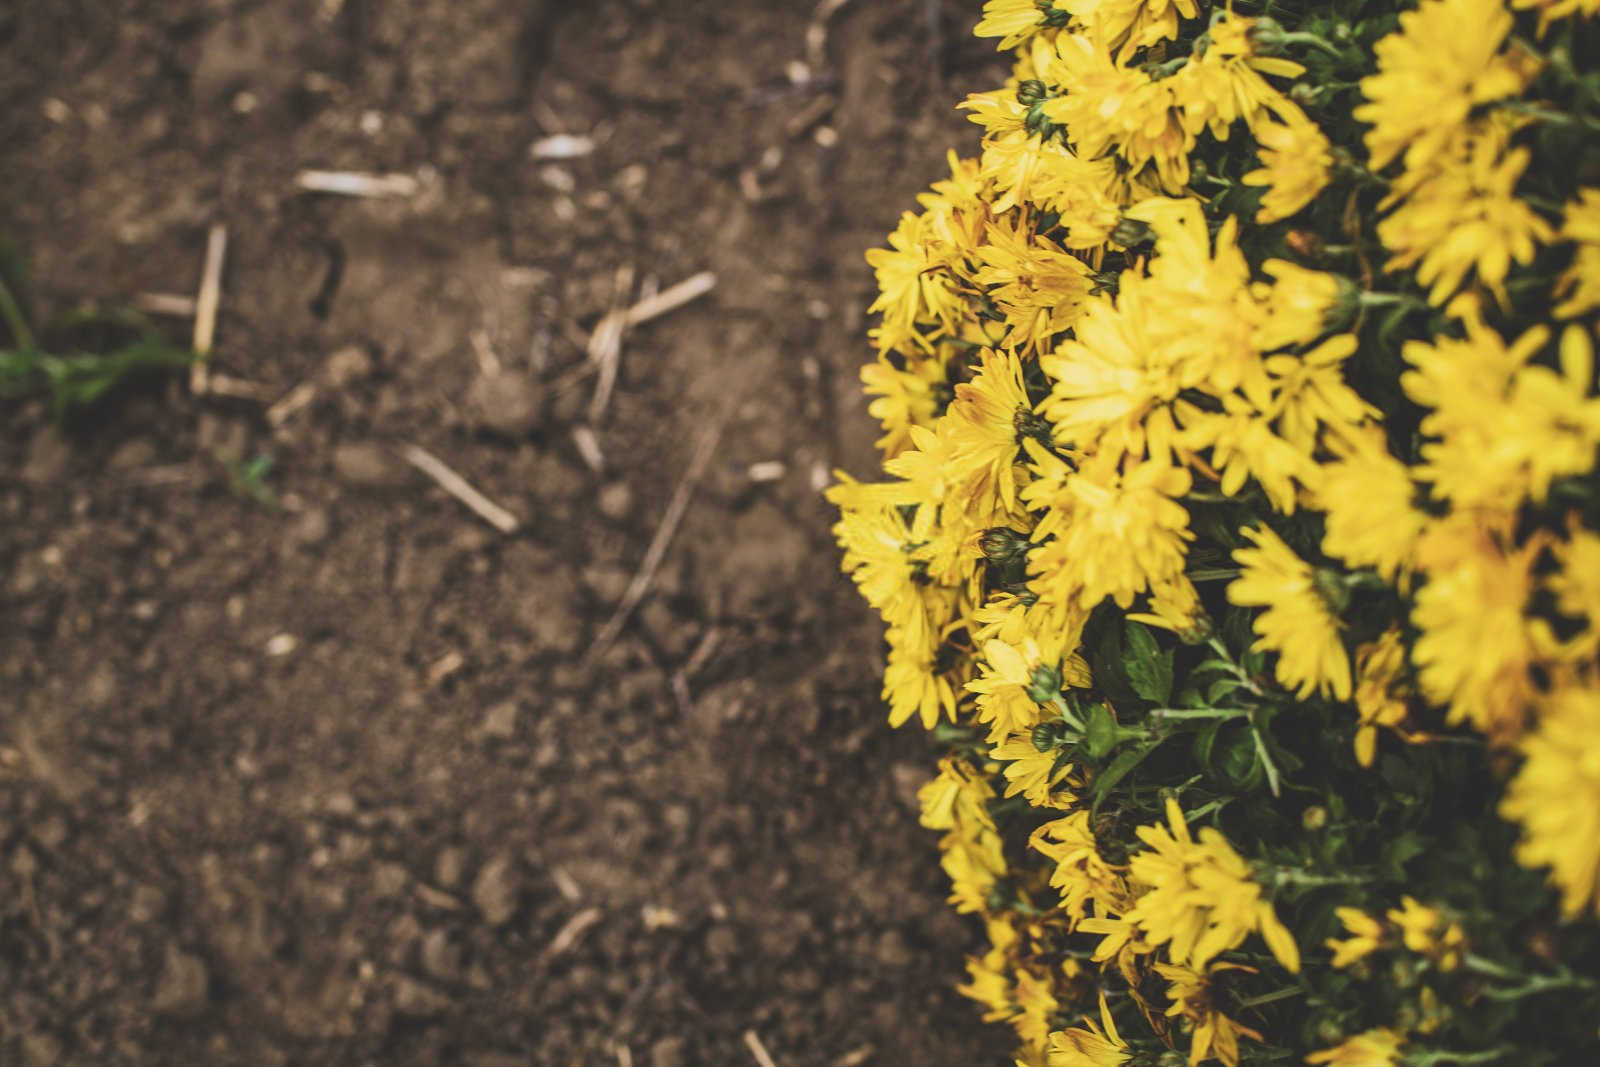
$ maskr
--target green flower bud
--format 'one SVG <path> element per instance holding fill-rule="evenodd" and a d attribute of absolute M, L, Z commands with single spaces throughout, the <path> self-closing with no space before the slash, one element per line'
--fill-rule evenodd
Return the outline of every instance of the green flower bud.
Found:
<path fill-rule="evenodd" d="M 1323 829 L 1328 824 L 1328 813 L 1326 809 L 1316 804 L 1303 810 L 1301 819 L 1303 828 L 1308 831 L 1315 831 Z"/>
<path fill-rule="evenodd" d="M 1024 559 L 1030 547 L 1030 543 L 1026 536 L 1008 528 L 999 527 L 986 530 L 980 535 L 979 546 L 985 557 L 991 562 L 998 566 L 1004 567 Z"/>
<path fill-rule="evenodd" d="M 1270 16 L 1261 16 L 1256 19 L 1246 34 L 1247 39 L 1258 53 L 1271 54 L 1281 51 L 1287 42 L 1287 34 L 1282 25 Z"/>
<path fill-rule="evenodd" d="M 1043 82 L 1037 79 L 1027 79 L 1019 84 L 1016 95 L 1019 102 L 1024 106 L 1030 108 L 1047 98 L 1048 94 L 1047 88 Z"/>
<path fill-rule="evenodd" d="M 1063 679 L 1059 668 L 1039 664 L 1031 672 L 1027 689 L 1027 695 L 1038 704 L 1049 704 L 1060 694 Z"/>
<path fill-rule="evenodd" d="M 1111 234 L 1111 241 L 1125 248 L 1130 248 L 1145 242 L 1152 237 L 1152 229 L 1148 224 L 1142 221 L 1124 217 L 1118 221 Z"/>

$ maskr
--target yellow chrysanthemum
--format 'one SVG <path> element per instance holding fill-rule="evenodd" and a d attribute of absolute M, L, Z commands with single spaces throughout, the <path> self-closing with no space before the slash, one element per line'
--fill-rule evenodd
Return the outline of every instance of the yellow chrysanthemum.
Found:
<path fill-rule="evenodd" d="M 1257 330 L 1255 341 L 1261 351 L 1268 352 L 1291 346 L 1308 344 L 1344 322 L 1343 308 L 1354 300 L 1354 286 L 1340 275 L 1304 268 L 1285 259 L 1266 259 L 1260 269 L 1273 280 L 1271 284 L 1257 283 L 1251 287 L 1253 292 L 1266 311 L 1266 317 Z"/>
<path fill-rule="evenodd" d="M 1130 878 L 1149 887 L 1122 919 L 1138 928 L 1150 945 L 1165 945 L 1172 961 L 1201 970 L 1220 953 L 1239 946 L 1252 931 L 1261 934 L 1271 952 L 1289 972 L 1299 971 L 1299 955 L 1292 936 L 1277 918 L 1270 903 L 1261 898 L 1261 886 L 1251 879 L 1250 868 L 1215 828 L 1203 827 L 1196 843 L 1175 800 L 1166 799 L 1167 825 L 1138 826 L 1136 833 L 1147 848 L 1130 857 Z"/>
<path fill-rule="evenodd" d="M 1401 678 L 1406 665 L 1406 649 L 1400 631 L 1392 626 L 1375 641 L 1361 645 L 1356 652 L 1356 685 L 1354 697 L 1359 723 L 1354 745 L 1358 762 L 1364 767 L 1372 766 L 1375 755 L 1378 727 L 1397 728 L 1406 718 L 1408 709 Z"/>
<path fill-rule="evenodd" d="M 1261 167 L 1244 175 L 1241 180 L 1247 185 L 1267 187 L 1256 217 L 1258 223 L 1267 224 L 1291 217 L 1314 200 L 1330 180 L 1333 164 L 1330 143 L 1318 127 L 1296 109 L 1290 112 L 1279 111 L 1285 121 L 1265 121 L 1257 124 L 1255 131 Z"/>
<path fill-rule="evenodd" d="M 1419 541 L 1416 558 L 1429 579 L 1414 598 L 1412 620 L 1420 632 L 1411 652 L 1422 694 L 1435 704 L 1446 706 L 1450 723 L 1466 722 L 1498 739 L 1519 732 L 1535 695 L 1529 667 L 1539 658 L 1534 629 L 1526 612 L 1535 585 L 1530 570 L 1541 546 L 1535 544 L 1510 553 L 1501 548 L 1497 537 L 1469 515 L 1434 524 Z"/>
<path fill-rule="evenodd" d="M 1031 226 L 1020 219 L 1012 226 L 996 223 L 989 226 L 986 243 L 975 251 L 982 264 L 974 278 L 1005 317 L 1008 328 L 1007 347 L 1032 356 L 1040 346 L 1076 323 L 1088 295 L 1091 271 L 1086 263 L 1049 238 L 1033 234 Z"/>
<path fill-rule="evenodd" d="M 1566 204 L 1563 224 L 1559 236 L 1576 245 L 1570 265 L 1558 281 L 1555 294 L 1564 301 L 1554 309 L 1559 318 L 1569 318 L 1585 314 L 1600 306 L 1600 188 L 1583 188 L 1577 199 Z"/>
<path fill-rule="evenodd" d="M 1427 164 L 1465 122 L 1473 107 L 1520 93 L 1532 75 L 1527 62 L 1502 53 L 1501 47 L 1514 22 L 1501 0 L 1423 0 L 1417 9 L 1400 13 L 1398 31 L 1376 42 L 1377 73 L 1362 80 L 1361 89 L 1369 102 L 1354 109 L 1354 117 L 1373 126 L 1366 136 L 1373 170 L 1380 169 L 1403 150 L 1407 167 L 1414 170 Z"/>
<path fill-rule="evenodd" d="M 1157 963 L 1155 971 L 1169 983 L 1167 996 L 1170 1003 L 1165 1014 L 1169 1017 L 1185 1019 L 1191 1029 L 1191 1043 L 1188 1064 L 1192 1067 L 1212 1057 L 1221 1061 L 1225 1067 L 1237 1067 L 1239 1060 L 1239 1037 L 1247 1036 L 1257 1041 L 1263 1040 L 1261 1034 L 1224 1014 L 1212 982 L 1215 974 L 1230 970 L 1252 970 L 1237 964 L 1217 963 L 1202 971 L 1188 967 Z"/>
<path fill-rule="evenodd" d="M 1522 835 L 1515 851 L 1518 861 L 1528 867 L 1550 867 L 1550 879 L 1560 891 L 1563 912 L 1573 917 L 1588 911 L 1600 912 L 1600 689 L 1588 686 L 1564 688 L 1547 699 L 1541 709 L 1537 727 L 1517 745 L 1524 761 L 1500 807 L 1502 815 L 1521 824 Z"/>
<path fill-rule="evenodd" d="M 1123 1067 L 1131 1058 L 1131 1051 L 1118 1032 L 1103 991 L 1100 995 L 1100 1023 L 1085 1017 L 1083 1026 L 1050 1034 L 1046 1060 L 1048 1067 Z"/>
<path fill-rule="evenodd" d="M 1389 582 L 1410 559 L 1413 547 L 1427 522 L 1427 515 L 1415 507 L 1416 487 L 1406 466 L 1391 455 L 1381 431 L 1348 436 L 1332 443 L 1338 459 L 1322 465 L 1322 479 L 1316 494 L 1318 507 L 1326 513 L 1322 551 L 1352 567 L 1372 567 Z"/>
<path fill-rule="evenodd" d="M 1405 1043 L 1405 1033 L 1387 1028 L 1376 1028 L 1351 1036 L 1336 1047 L 1307 1055 L 1306 1060 L 1308 1064 L 1332 1067 L 1394 1067 L 1401 1062 L 1401 1050 Z"/>
<path fill-rule="evenodd" d="M 1076 25 L 1098 35 L 1108 49 L 1120 46 L 1125 57 L 1134 51 L 1177 36 L 1179 18 L 1192 19 L 1198 16 L 1195 0 L 1062 0 L 1053 7 L 1070 12 Z"/>
<path fill-rule="evenodd" d="M 1399 929 L 1405 948 L 1426 957 L 1441 971 L 1447 973 L 1459 967 L 1465 947 L 1465 937 L 1461 926 L 1439 908 L 1424 905 L 1408 895 L 1402 898 L 1402 908 L 1388 910 L 1386 916 Z"/>
<path fill-rule="evenodd" d="M 875 397 L 868 405 L 868 413 L 880 422 L 884 435 L 875 443 L 887 458 L 892 458 L 909 446 L 911 426 L 931 426 L 950 395 L 947 372 L 943 362 L 935 358 L 905 360 L 903 369 L 881 355 L 876 362 L 863 365 L 860 374 L 866 396 Z"/>
<path fill-rule="evenodd" d="M 1029 556 L 1030 587 L 1046 602 L 1075 603 L 1089 610 L 1108 597 L 1120 607 L 1129 607 L 1137 595 L 1182 573 L 1189 539 L 1188 512 L 1175 500 L 1190 489 L 1191 477 L 1186 469 L 1151 461 L 1119 471 L 1113 464 L 1096 460 L 1074 473 L 1030 439 L 1024 443 L 1042 477 L 1023 490 L 1023 499 L 1034 506 L 1049 509 L 1046 518 L 1035 531 L 1036 547 Z"/>
<path fill-rule="evenodd" d="M 1315 692 L 1344 702 L 1352 695 L 1349 659 L 1339 634 L 1340 622 L 1317 587 L 1313 569 L 1301 559 L 1269 528 L 1262 526 L 1240 531 L 1256 547 L 1238 549 L 1232 555 L 1244 570 L 1228 587 L 1226 596 L 1233 605 L 1267 608 L 1253 625 L 1260 638 L 1252 649 L 1277 652 L 1276 678 L 1295 693 L 1303 701 Z"/>
<path fill-rule="evenodd" d="M 982 17 L 973 32 L 975 36 L 982 38 L 1001 37 L 997 50 L 1010 50 L 1026 40 L 1047 25 L 1047 8 L 1033 0 L 988 0 L 984 5 Z"/>
<path fill-rule="evenodd" d="M 1061 906 L 1075 924 L 1086 917 L 1088 904 L 1092 899 L 1107 909 L 1121 911 L 1131 906 L 1125 881 L 1101 855 L 1090 822 L 1090 812 L 1080 809 L 1066 816 L 1041 825 L 1029 838 L 1029 847 L 1054 862 L 1049 884 L 1061 891 Z"/>
<path fill-rule="evenodd" d="M 1340 907 L 1335 909 L 1336 916 L 1352 936 L 1344 940 L 1329 938 L 1324 944 L 1335 952 L 1330 965 L 1337 969 L 1347 967 L 1381 948 L 1386 941 L 1386 933 L 1382 922 L 1356 908 Z"/>
<path fill-rule="evenodd" d="M 1384 268 L 1389 271 L 1414 268 L 1417 283 L 1429 288 L 1429 302 L 1443 304 L 1471 274 L 1506 304 L 1504 282 L 1513 261 L 1526 265 L 1532 260 L 1538 245 L 1550 242 L 1556 234 L 1550 225 L 1514 192 L 1532 156 L 1527 148 L 1508 148 L 1509 124 L 1486 121 L 1448 142 L 1428 163 L 1405 174 L 1384 206 L 1399 203 L 1377 226 L 1378 237 L 1392 254 Z"/>
<path fill-rule="evenodd" d="M 1267 83 L 1262 74 L 1293 78 L 1304 72 L 1302 65 L 1286 59 L 1258 54 L 1255 43 L 1258 20 L 1230 14 L 1214 21 L 1196 52 L 1171 79 L 1174 102 L 1181 110 L 1183 128 L 1192 136 L 1207 128 L 1217 140 L 1227 140 L 1232 123 L 1241 120 L 1254 132 L 1269 109 L 1290 112 L 1299 110 Z"/>

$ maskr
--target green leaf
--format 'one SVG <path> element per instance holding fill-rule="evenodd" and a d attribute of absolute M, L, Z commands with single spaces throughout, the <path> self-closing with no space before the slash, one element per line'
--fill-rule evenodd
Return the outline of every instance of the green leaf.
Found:
<path fill-rule="evenodd" d="M 1131 772 L 1156 746 L 1158 742 L 1136 746 L 1123 750 L 1107 767 L 1095 776 L 1090 788 L 1092 800 L 1092 811 L 1097 812 L 1101 803 L 1112 788 Z"/>
<path fill-rule="evenodd" d="M 1380 868 L 1387 879 L 1397 882 L 1402 882 L 1406 880 L 1405 864 L 1428 849 L 1428 845 L 1418 833 L 1408 830 L 1390 839 L 1383 848 L 1380 857 Z"/>
<path fill-rule="evenodd" d="M 1090 756 L 1097 761 L 1109 754 L 1116 745 L 1117 737 L 1117 727 L 1105 703 L 1097 703 L 1090 709 L 1087 720 L 1085 746 Z"/>
<path fill-rule="evenodd" d="M 1126 627 L 1127 643 L 1123 658 L 1123 665 L 1132 688 L 1143 699 L 1159 703 L 1166 702 L 1171 692 L 1173 681 L 1173 656 L 1171 651 L 1163 653 L 1152 631 L 1144 625 L 1129 622 Z"/>

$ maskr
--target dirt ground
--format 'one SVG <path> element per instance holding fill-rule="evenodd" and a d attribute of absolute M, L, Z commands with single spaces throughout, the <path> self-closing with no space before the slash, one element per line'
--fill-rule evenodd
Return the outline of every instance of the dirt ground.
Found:
<path fill-rule="evenodd" d="M 979 4 L 856 0 L 831 19 L 825 49 L 802 71 L 813 5 L 744 0 L 52 0 L 0 9 L 0 232 L 29 262 L 28 309 L 36 324 L 82 303 L 123 304 L 144 292 L 194 293 L 209 225 L 225 224 L 229 241 L 213 365 L 246 395 L 194 397 L 171 382 L 123 393 L 58 434 L 43 401 L 5 402 L 0 450 L 0 1064 L 754 1065 L 749 1030 L 781 1065 L 998 1063 L 1006 1044 L 954 990 L 973 932 L 947 910 L 932 835 L 917 828 L 912 793 L 932 765 L 923 737 L 889 732 L 877 699 L 878 631 L 837 569 L 817 480 L 835 465 L 870 474 L 872 432 L 855 391 L 872 280 L 862 258 L 941 168 L 946 146 L 976 143 L 953 103 L 1002 76 L 989 47 L 968 38 Z M 703 271 L 717 274 L 713 293 L 628 335 L 613 400 L 591 427 L 604 467 L 596 473 L 577 441 L 596 385 L 582 346 L 609 307 Z M 644 557 L 706 425 L 724 432 L 647 597 L 608 651 L 584 659 Z M 429 450 L 521 521 L 502 535 L 395 456 L 408 443 Z M 384 201 L 302 193 L 294 185 L 304 168 L 410 174 L 416 193 Z M 529 146 L 556 133 L 591 138 L 592 153 L 535 160 Z M 189 322 L 164 318 L 163 329 L 186 344 Z"/>

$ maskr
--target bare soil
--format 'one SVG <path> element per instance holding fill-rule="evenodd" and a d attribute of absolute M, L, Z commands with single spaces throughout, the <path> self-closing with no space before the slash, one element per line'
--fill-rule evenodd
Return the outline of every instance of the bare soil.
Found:
<path fill-rule="evenodd" d="M 195 288 L 208 226 L 224 223 L 229 244 L 213 371 L 249 384 L 243 397 L 192 396 L 175 380 L 129 390 L 58 429 L 40 399 L 0 405 L 0 1064 L 754 1065 L 749 1030 L 780 1065 L 997 1063 L 1006 1044 L 954 990 L 974 933 L 947 910 L 932 835 L 917 827 L 913 793 L 932 765 L 924 738 L 887 729 L 877 695 L 878 631 L 837 569 L 817 479 L 835 466 L 870 474 L 872 430 L 856 391 L 872 277 L 861 258 L 973 131 L 951 105 L 1003 76 L 987 46 L 969 39 L 977 3 L 857 0 L 832 19 L 823 61 L 798 80 L 813 5 L 751 0 L 51 0 L 0 9 L 0 234 L 26 254 L 31 318 Z M 615 398 L 593 428 L 605 466 L 596 473 L 574 439 L 596 385 L 582 349 L 627 267 L 664 287 L 707 269 L 719 278 L 712 294 L 627 336 Z M 584 658 L 644 557 L 705 425 L 724 425 L 720 444 L 643 604 L 596 662 Z M 429 450 L 522 521 L 504 536 L 394 456 L 408 442 Z M 302 168 L 409 173 L 417 194 L 385 201 L 304 194 L 294 184 Z M 593 138 L 594 152 L 572 160 L 532 160 L 529 145 L 558 132 Z M 311 400 L 273 424 L 270 406 L 302 386 Z M 258 484 L 241 475 L 258 457 L 272 464 Z"/>

